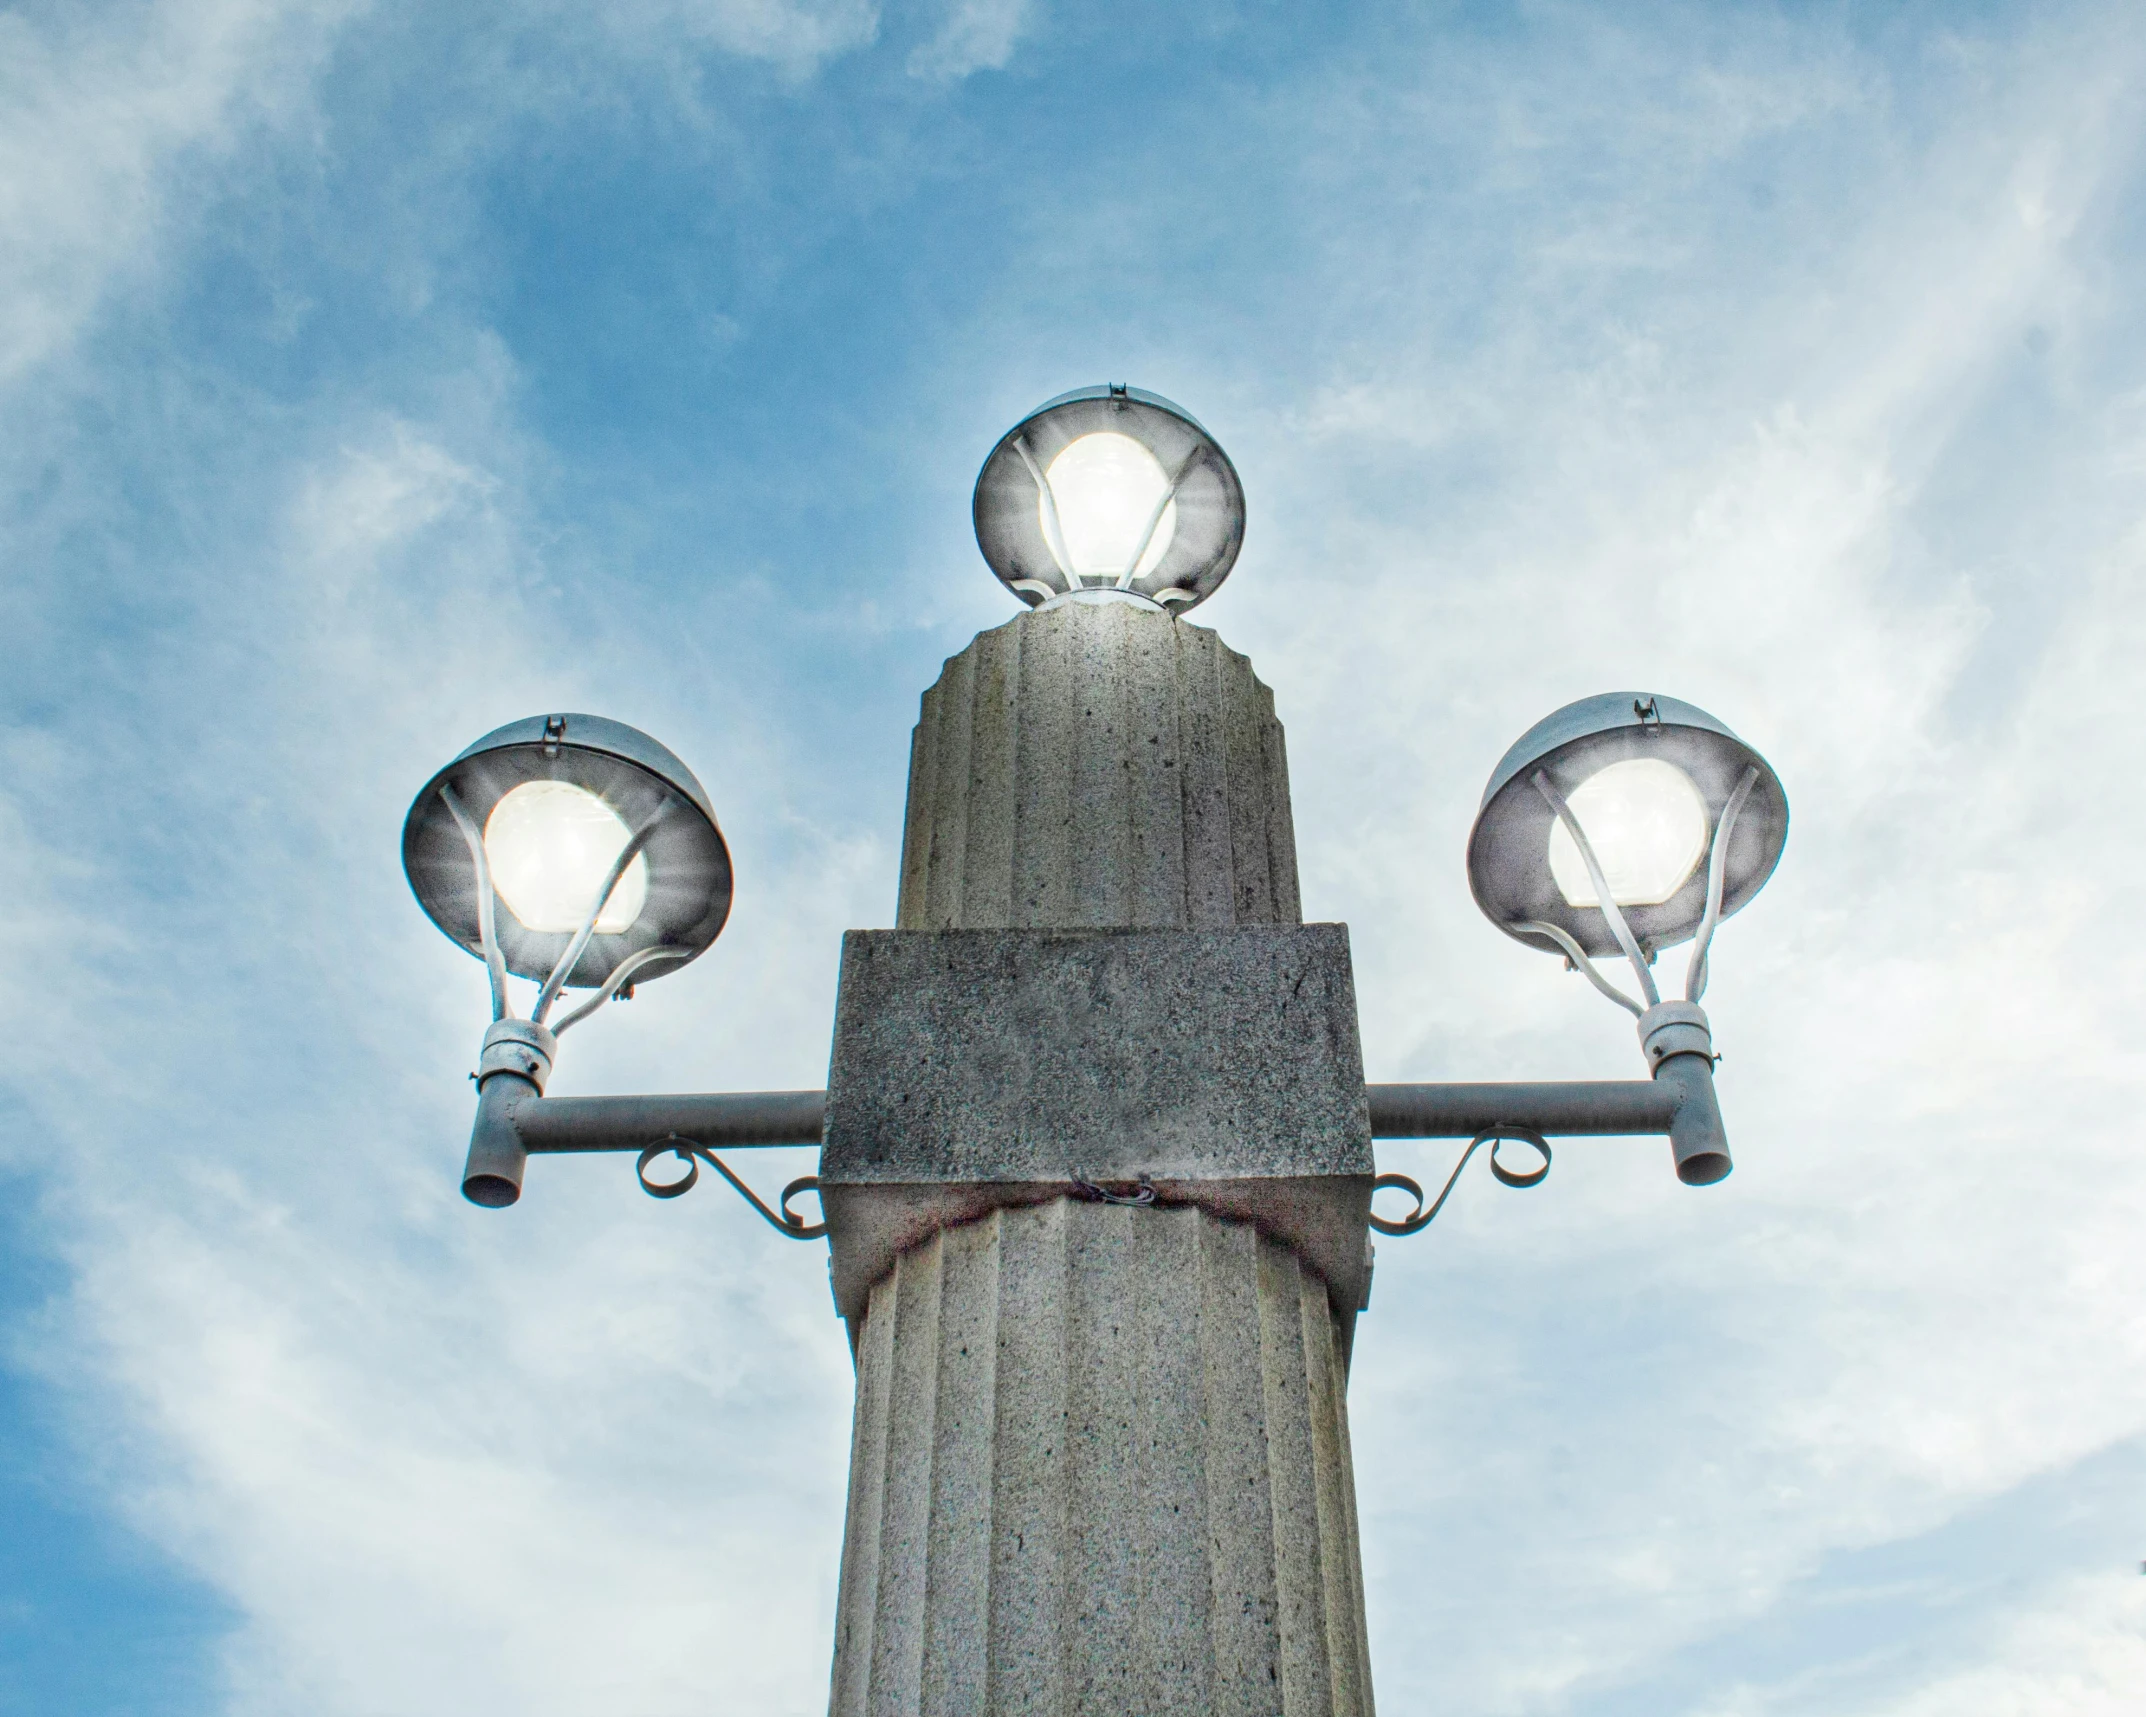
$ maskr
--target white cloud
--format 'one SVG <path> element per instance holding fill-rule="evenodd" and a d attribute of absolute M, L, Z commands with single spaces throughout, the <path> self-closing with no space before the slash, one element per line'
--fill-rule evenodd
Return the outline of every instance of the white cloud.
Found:
<path fill-rule="evenodd" d="M 912 51 L 907 66 L 913 76 L 946 81 L 958 80 L 980 70 L 1003 69 L 1030 22 L 1030 0 L 948 0 L 933 40 Z"/>
<path fill-rule="evenodd" d="M 540 1175 L 508 1224 L 470 1225 L 454 1186 L 482 988 L 415 914 L 393 870 L 400 801 L 454 745 L 527 708 L 578 706 L 611 642 L 561 633 L 546 555 L 517 526 L 512 432 L 494 421 L 500 377 L 479 371 L 463 410 L 492 466 L 404 420 L 361 425 L 291 472 L 282 532 L 241 560 L 188 570 L 189 647 L 230 663 L 205 697 L 199 661 L 140 663 L 167 727 L 144 748 L 128 717 L 57 740 L 66 775 L 105 781 L 115 826 L 186 803 L 215 859 L 187 884 L 208 897 L 125 907 L 119 845 L 17 821 L 9 857 L 65 982 L 61 1008 L 10 995 L 9 1031 L 33 1058 L 16 1088 L 43 1121 L 7 1142 L 14 1166 L 56 1175 L 51 1205 L 77 1284 L 25 1357 L 79 1408 L 79 1448 L 135 1523 L 227 1594 L 247 1620 L 223 1651 L 232 1711 L 583 1711 L 598 1691 L 636 1713 L 701 1710 L 710 1696 L 757 1711 L 808 1711 L 824 1701 L 825 1645 L 839 1527 L 848 1361 L 817 1253 L 774 1237 L 729 1199 L 654 1205 L 616 1162 Z M 649 1060 L 735 1086 L 814 1083 L 811 1043 L 833 972 L 791 945 L 830 946 L 886 856 L 860 844 L 780 837 L 779 771 L 746 763 L 720 781 L 756 897 L 718 956 L 571 1037 L 557 1090 L 661 1084 Z M 755 1179 L 798 1172 L 748 1158 Z M 312 1017 L 285 1012 L 294 983 Z"/>
<path fill-rule="evenodd" d="M 668 55 L 708 48 L 778 63 L 799 76 L 810 72 L 825 60 L 869 44 L 876 36 L 879 12 L 876 0 L 615 0 L 595 16 L 599 30 L 638 50 Z M 580 7 L 544 8 L 573 24 L 588 17 Z"/>
<path fill-rule="evenodd" d="M 1309 910 L 1352 920 L 1372 1077 L 1630 1077 L 1637 1055 L 1621 1015 L 1475 918 L 1458 860 L 1482 776 L 1521 727 L 1564 699 L 1627 682 L 1690 695 L 1774 757 L 1796 812 L 1781 876 L 1720 941 L 1712 995 L 1739 1175 L 1706 1194 L 1676 1188 L 1658 1144 L 1572 1143 L 1543 1189 L 1517 1199 L 1474 1177 L 1425 1237 L 1385 1244 L 1353 1389 L 1382 1700 L 1504 1713 L 1646 1705 L 1737 1714 L 2109 1711 L 2140 1674 L 2138 1601 L 2053 1552 L 1995 1595 L 1948 1590 L 1939 1661 L 1813 1683 L 1833 1639 L 1818 1622 L 1777 1676 L 1697 1660 L 1828 1596 L 1839 1558 L 1932 1544 L 1974 1510 L 2146 1435 L 2146 1172 L 2135 1159 L 2140 978 L 2123 942 L 2143 815 L 2128 799 L 2146 641 L 2145 395 L 2105 353 L 2129 311 L 2108 211 L 2136 174 L 2122 21 L 1976 62 L 1973 96 L 1927 116 L 1841 41 L 1767 22 L 1686 46 L 1603 27 L 1584 52 L 1529 65 L 1444 44 L 1352 91 L 1291 84 L 1215 165 L 1181 157 L 1170 190 L 1258 181 L 1299 245 L 1287 291 L 1181 390 L 1220 429 L 1254 488 L 1254 547 L 1211 619 L 1276 688 L 1290 735 Z M 114 644 L 80 648 L 78 705 L 7 732 L 0 923 L 29 969 L 69 975 L 0 997 L 35 1129 L 3 1147 L 41 1175 L 76 1285 L 30 1345 L 79 1410 L 79 1446 L 127 1511 L 244 1612 L 226 1661 L 238 1711 L 808 1709 L 823 1702 L 849 1380 L 816 1253 L 773 1238 L 716 1188 L 674 1207 L 643 1200 L 617 1163 L 546 1163 L 511 1216 L 471 1213 L 453 1195 L 482 984 L 409 904 L 392 845 L 407 795 L 454 745 L 530 709 L 594 705 L 654 728 L 714 778 L 751 898 L 708 961 L 572 1037 L 558 1090 L 817 1084 L 840 929 L 884 919 L 894 856 L 882 836 L 801 807 L 789 779 L 838 764 L 704 667 L 729 642 L 667 637 L 659 671 L 622 591 L 533 522 L 547 450 L 527 440 L 513 360 L 474 336 L 427 413 L 326 402 L 193 424 L 251 499 L 163 544 Z M 19 364 L 58 350 L 155 242 L 166 162 L 250 124 L 249 64 L 303 65 L 330 16 L 227 9 L 216 52 L 110 61 L 167 101 L 113 99 L 112 138 L 61 195 L 10 180 L 38 251 L 3 306 Z M 650 7 L 621 15 L 628 40 L 809 60 L 869 34 L 868 12 Z M 947 63 L 1003 64 L 1017 26 L 958 11 Z M 1474 268 L 1496 287 L 1475 324 L 1428 283 Z M 50 113 L 73 76 L 53 38 L 26 36 Z M 25 552 L 115 527 L 100 491 Z M 2014 428 L 2005 386 L 2046 388 L 2056 430 Z M 1114 196 L 1083 181 L 1052 245 Z"/>
<path fill-rule="evenodd" d="M 1275 524 L 1233 588 L 1227 632 L 1276 686 L 1290 734 L 1309 912 L 1353 920 L 1372 1077 L 1630 1076 L 1629 1026 L 1552 962 L 1515 951 L 1473 917 L 1458 859 L 1483 776 L 1523 726 L 1565 699 L 1625 684 L 1688 696 L 1746 732 L 1781 768 L 1797 817 L 1780 879 L 1718 943 L 1713 1008 L 1740 1174 L 1717 1193 L 1681 1194 L 1647 1146 L 1575 1144 L 1559 1153 L 1560 1194 L 1513 1199 L 1487 1184 L 1418 1243 L 1386 1242 L 1354 1386 L 1381 1684 L 1483 1711 L 1589 1710 L 1763 1615 L 1830 1553 L 1898 1540 L 2145 1430 L 2143 1272 L 2127 1239 L 2146 1206 L 2132 1138 L 2139 983 L 2105 948 L 2146 823 L 2091 784 L 2123 779 L 2142 708 L 2139 510 L 2106 431 L 2076 430 L 2090 467 L 2053 495 L 2039 481 L 2071 452 L 2017 446 L 1989 395 L 2039 324 L 2091 343 L 2109 320 L 2084 294 L 2109 207 L 2134 170 L 2136 137 L 2115 101 L 2131 60 L 2070 76 L 2052 57 L 1759 262 L 1702 233 L 1658 300 L 1557 258 L 1464 348 L 1406 328 L 1409 299 L 1380 308 L 1328 389 L 1232 442 L 1243 468 L 1280 476 L 1293 522 Z M 2026 460 L 2000 499 L 2043 558 L 2024 571 L 2035 628 L 2007 631 L 1990 605 L 2022 598 L 1999 567 L 1955 557 L 1953 466 Z M 1677 163 L 1644 154 L 1614 196 L 1580 208 L 1594 227 L 1644 235 L 1694 195 Z M 1410 477 L 1490 447 L 1499 463 L 1473 492 Z M 2041 1661 L 1992 1665 L 1986 1682 L 2063 1692 Z M 1514 253 L 1566 209 L 1508 208 Z M 1827 118 L 1851 137 L 1884 130 L 1876 97 Z M 1412 228 L 1434 279 L 1443 239 L 1435 206 Z M 1391 1147 L 1395 1162 L 1444 1160 L 1437 1147 Z"/>
<path fill-rule="evenodd" d="M 1941 1678 L 1902 1699 L 1871 1708 L 1887 1717 L 1939 1717 L 1972 1712 L 1978 1717 L 2120 1717 L 2136 1708 L 2140 1687 L 2146 1687 L 2146 1596 L 2135 1573 L 2118 1583 L 2117 1577 L 2075 1581 L 2048 1595 L 2047 1603 L 2005 1625 L 1980 1665 Z"/>
<path fill-rule="evenodd" d="M 0 12 L 0 267 L 0 385 L 69 347 L 117 286 L 152 283 L 160 257 L 186 236 L 236 171 L 248 144 L 318 130 L 315 90 L 340 39 L 384 11 L 371 0 L 135 0 L 114 7 L 37 17 L 21 11 Z M 797 78 L 875 38 L 875 0 L 616 0 L 596 11 L 527 0 L 520 27 L 593 34 L 616 54 L 673 62 L 714 51 L 774 62 Z M 518 25 L 511 15 L 497 26 L 510 34 Z"/>
<path fill-rule="evenodd" d="M 0 227 L 9 237 L 0 255 L 0 382 L 64 348 L 94 312 L 115 280 L 139 274 L 169 219 L 175 162 L 189 154 L 211 160 L 229 153 L 251 127 L 289 117 L 339 26 L 358 10 L 357 0 L 169 0 L 39 22 L 21 12 L 0 13 Z"/>

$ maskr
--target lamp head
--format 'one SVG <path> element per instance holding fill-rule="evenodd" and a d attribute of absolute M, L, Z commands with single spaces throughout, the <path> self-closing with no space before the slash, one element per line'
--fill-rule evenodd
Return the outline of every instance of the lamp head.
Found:
<path fill-rule="evenodd" d="M 1622 692 L 1589 698 L 1563 707 L 1528 730 L 1494 769 L 1468 844 L 1468 875 L 1476 902 L 1494 924 L 1529 945 L 1560 953 L 1552 938 L 1517 927 L 1528 922 L 1556 924 L 1592 956 L 1619 952 L 1588 866 L 1535 779 L 1539 771 L 1564 798 L 1594 850 L 1610 893 L 1642 947 L 1657 950 L 1692 938 L 1704 919 L 1708 851 L 1724 808 L 1749 769 L 1757 776 L 1730 830 L 1721 915 L 1737 911 L 1759 891 L 1780 860 L 1789 812 L 1780 781 L 1763 758 L 1707 712 L 1667 696 Z"/>
<path fill-rule="evenodd" d="M 727 918 L 733 890 L 729 855 L 704 788 L 680 760 L 654 739 L 625 724 L 585 714 L 534 716 L 495 730 L 470 746 L 430 780 L 410 808 L 403 834 L 403 867 L 421 906 L 447 937 L 481 959 L 478 884 L 473 858 L 442 789 L 450 790 L 481 833 L 496 897 L 495 928 L 507 972 L 541 981 L 565 953 L 618 857 L 634 834 L 655 819 L 640 850 L 620 877 L 565 985 L 599 987 L 622 961 L 656 945 L 678 951 L 676 960 L 653 960 L 644 968 L 650 978 L 677 970 L 713 943 Z"/>
<path fill-rule="evenodd" d="M 1154 604 L 1186 609 L 1209 597 L 1227 576 L 1242 545 L 1246 507 L 1236 470 L 1216 442 L 1181 406 L 1138 389 L 1113 384 L 1076 390 L 1049 401 L 1007 432 L 986 461 L 977 481 L 973 507 L 976 536 L 985 559 L 999 579 L 1031 606 L 1088 590 L 1114 590 Z"/>

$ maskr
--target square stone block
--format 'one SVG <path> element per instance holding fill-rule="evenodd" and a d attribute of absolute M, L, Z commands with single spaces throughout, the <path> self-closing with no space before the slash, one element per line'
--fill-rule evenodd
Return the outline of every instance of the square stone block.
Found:
<path fill-rule="evenodd" d="M 837 1305 L 854 1321 L 873 1282 L 904 1249 L 940 1227 L 1004 1206 L 1067 1195 L 1075 1181 L 1120 1185 L 1148 1178 L 1163 1203 L 1197 1203 L 1258 1226 L 1295 1247 L 1327 1280 L 1338 1310 L 1351 1322 L 1367 1285 L 1366 1221 L 1373 1156 L 1346 926 L 1317 923 L 1208 929 L 1018 929 L 849 932 L 845 937 L 819 1181 L 830 1224 Z"/>

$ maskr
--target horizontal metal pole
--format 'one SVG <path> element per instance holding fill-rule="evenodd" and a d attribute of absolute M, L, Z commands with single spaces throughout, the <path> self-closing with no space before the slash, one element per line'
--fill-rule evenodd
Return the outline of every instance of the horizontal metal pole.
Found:
<path fill-rule="evenodd" d="M 715 1149 L 818 1145 L 823 1137 L 825 1091 L 787 1092 L 536 1098 L 512 1106 L 513 1125 L 529 1153 L 637 1151 L 672 1134 Z M 1366 1087 L 1374 1138 L 1468 1137 L 1502 1124 L 1527 1126 L 1548 1136 L 1667 1134 L 1678 1109 L 1679 1093 L 1672 1085 L 1652 1081 L 1372 1084 Z"/>
<path fill-rule="evenodd" d="M 513 1125 L 530 1153 L 638 1151 L 673 1134 L 712 1149 L 821 1144 L 826 1095 L 824 1090 L 727 1094 L 688 1094 L 539 1098 L 519 1103 L 512 1110 Z"/>
<path fill-rule="evenodd" d="M 1680 1091 L 1665 1082 L 1635 1081 L 1586 1082 L 1399 1084 L 1368 1084 L 1372 1136 L 1389 1139 L 1470 1137 L 1499 1126 L 1524 1126 L 1548 1136 L 1587 1136 L 1669 1134 L 1680 1100 Z"/>

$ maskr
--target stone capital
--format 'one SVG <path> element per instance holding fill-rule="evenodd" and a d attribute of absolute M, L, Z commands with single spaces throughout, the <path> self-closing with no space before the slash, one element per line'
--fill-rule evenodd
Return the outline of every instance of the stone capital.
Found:
<path fill-rule="evenodd" d="M 1079 1182 L 1125 1188 L 1146 1180 L 1160 1204 L 1195 1205 L 1252 1225 L 1292 1248 L 1325 1281 L 1345 1336 L 1368 1293 L 1366 1230 L 1373 1160 L 1346 926 L 1267 924 L 1208 929 L 989 929 L 851 932 L 845 938 L 820 1174 L 838 1310 L 857 1327 L 872 1287 L 901 1252 L 940 1229 L 1003 1208 L 1062 1198 Z"/>

